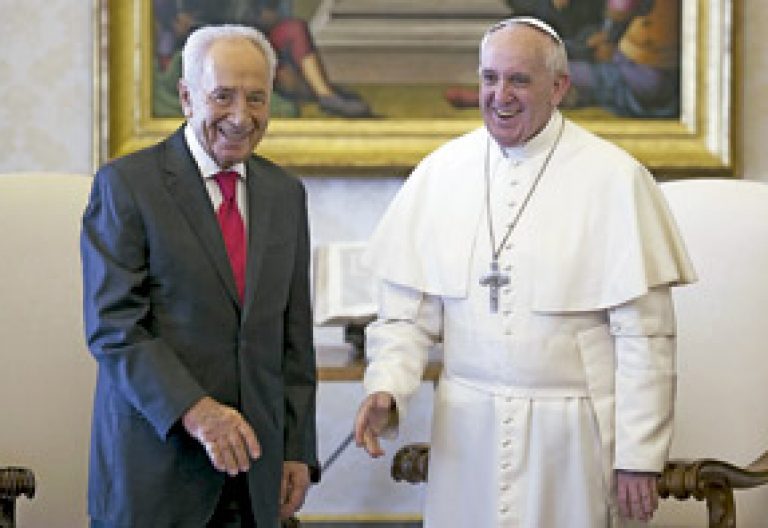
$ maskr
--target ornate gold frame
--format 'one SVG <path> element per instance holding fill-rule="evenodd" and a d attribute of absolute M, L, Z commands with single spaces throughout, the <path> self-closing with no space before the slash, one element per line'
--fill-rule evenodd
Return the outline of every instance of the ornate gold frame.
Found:
<path fill-rule="evenodd" d="M 705 175 L 730 176 L 740 173 L 737 138 L 738 96 L 738 0 L 682 0 L 682 75 L 681 118 L 674 120 L 610 119 L 578 121 L 589 129 L 627 149 L 662 178 Z M 427 153 L 448 139 L 479 125 L 479 121 L 452 119 L 273 119 L 267 136 L 258 148 L 260 153 L 301 173 L 360 174 L 371 173 L 404 174 Z M 149 145 L 170 134 L 181 122 L 177 119 L 150 117 L 150 0 L 96 0 L 94 21 L 94 101 L 94 160 L 96 164 Z"/>

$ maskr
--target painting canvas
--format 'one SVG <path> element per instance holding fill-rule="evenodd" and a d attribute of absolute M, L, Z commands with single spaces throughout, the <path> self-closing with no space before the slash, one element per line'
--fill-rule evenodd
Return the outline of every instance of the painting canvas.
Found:
<path fill-rule="evenodd" d="M 480 126 L 477 91 L 477 46 L 485 30 L 497 21 L 513 15 L 533 15 L 547 20 L 561 33 L 568 49 L 573 86 L 562 106 L 567 115 L 603 137 L 620 144 L 662 176 L 688 172 L 732 174 L 735 166 L 733 147 L 733 0 L 474 0 L 228 0 L 101 0 L 100 43 L 104 124 L 103 158 L 123 154 L 152 142 L 173 130 L 181 121 L 175 86 L 180 73 L 180 49 L 190 30 L 208 23 L 238 23 L 257 27 L 266 35 L 279 55 L 269 134 L 259 149 L 265 155 L 304 172 L 405 172 L 428 152 L 450 138 Z"/>
<path fill-rule="evenodd" d="M 258 28 L 266 35 L 279 56 L 271 114 L 278 118 L 319 117 L 363 118 L 444 117 L 475 117 L 478 101 L 475 79 L 477 42 L 482 32 L 493 20 L 514 16 L 536 16 L 549 22 L 564 39 L 571 59 L 572 88 L 564 107 L 602 109 L 610 115 L 643 118 L 675 118 L 679 117 L 680 33 L 681 0 L 607 0 L 553 1 L 510 0 L 486 2 L 484 17 L 468 18 L 478 10 L 475 4 L 426 1 L 406 3 L 270 0 L 153 0 L 152 95 L 152 114 L 157 117 L 177 117 L 181 116 L 176 87 L 181 71 L 180 50 L 190 30 L 205 24 L 236 23 Z M 426 22 L 439 15 L 454 17 L 453 25 L 463 20 L 467 43 L 459 47 L 454 33 L 437 24 L 430 30 Z M 447 54 L 451 64 L 441 64 Z M 413 60 L 418 49 L 419 60 Z"/>

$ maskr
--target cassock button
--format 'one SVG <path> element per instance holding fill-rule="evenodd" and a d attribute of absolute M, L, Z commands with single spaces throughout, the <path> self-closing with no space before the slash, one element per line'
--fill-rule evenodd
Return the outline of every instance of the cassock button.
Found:
<path fill-rule="evenodd" d="M 511 424 L 513 420 L 511 417 L 506 417 L 503 421 L 504 424 Z"/>
<path fill-rule="evenodd" d="M 500 512 L 503 514 L 504 514 L 508 513 L 509 509 L 508 506 L 504 505 L 500 508 Z"/>
<path fill-rule="evenodd" d="M 508 483 L 505 483 L 501 485 L 500 489 L 503 491 L 508 491 L 510 487 Z"/>
<path fill-rule="evenodd" d="M 511 440 L 507 439 L 502 442 L 502 447 L 507 448 L 511 446 Z"/>

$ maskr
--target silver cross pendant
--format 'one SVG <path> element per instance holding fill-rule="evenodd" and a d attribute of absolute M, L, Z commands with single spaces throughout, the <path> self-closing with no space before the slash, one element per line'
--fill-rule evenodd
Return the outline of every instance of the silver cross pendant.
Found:
<path fill-rule="evenodd" d="M 491 263 L 490 268 L 490 272 L 482 276 L 479 282 L 481 286 L 489 287 L 490 307 L 491 313 L 498 313 L 499 290 L 500 288 L 509 284 L 510 282 L 510 277 L 504 274 L 499 271 L 498 261 L 494 259 Z"/>

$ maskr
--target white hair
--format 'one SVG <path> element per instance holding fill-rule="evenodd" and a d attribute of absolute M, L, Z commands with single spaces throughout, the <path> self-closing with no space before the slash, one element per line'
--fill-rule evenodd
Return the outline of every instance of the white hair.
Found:
<path fill-rule="evenodd" d="M 276 53 L 263 33 L 250 26 L 225 24 L 204 26 L 193 31 L 187 38 L 182 51 L 182 77 L 189 85 L 198 86 L 202 73 L 203 63 L 206 55 L 212 45 L 219 40 L 231 40 L 244 39 L 250 42 L 260 51 L 266 60 L 269 72 L 269 85 L 273 83 L 277 62 Z"/>
<path fill-rule="evenodd" d="M 516 25 L 524 25 L 535 29 L 549 37 L 553 45 L 548 48 L 545 52 L 545 64 L 553 73 L 562 74 L 568 73 L 568 62 L 566 49 L 562 39 L 553 27 L 542 20 L 534 17 L 526 16 L 518 16 L 509 18 L 496 23 L 487 30 L 483 36 L 480 45 L 480 52 L 481 54 L 491 35 L 500 30 L 506 28 Z"/>

